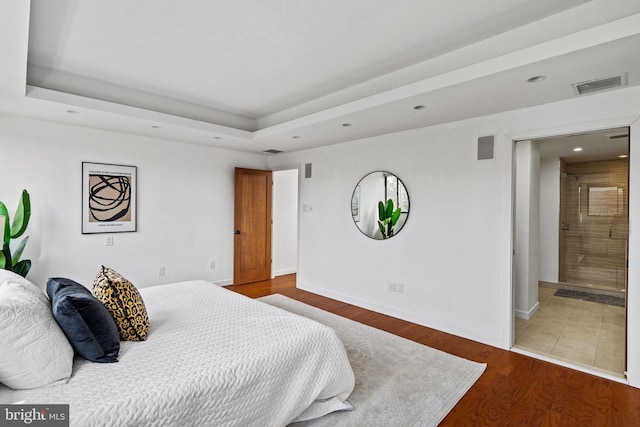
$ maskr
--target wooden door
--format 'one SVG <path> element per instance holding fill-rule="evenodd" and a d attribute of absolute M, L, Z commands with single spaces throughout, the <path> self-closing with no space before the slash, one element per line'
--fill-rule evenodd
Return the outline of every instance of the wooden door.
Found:
<path fill-rule="evenodd" d="M 271 273 L 272 187 L 272 172 L 269 171 L 235 168 L 234 243 L 234 285 L 236 285 L 270 279 Z"/>

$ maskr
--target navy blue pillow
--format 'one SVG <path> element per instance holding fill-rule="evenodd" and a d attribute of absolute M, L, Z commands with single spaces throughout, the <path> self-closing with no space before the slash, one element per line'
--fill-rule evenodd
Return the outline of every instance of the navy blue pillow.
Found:
<path fill-rule="evenodd" d="M 119 331 L 113 318 L 104 305 L 92 295 L 88 289 L 72 280 L 64 278 L 49 278 L 47 282 L 47 293 L 51 301 L 53 315 L 72 346 L 78 355 L 90 361 L 104 363 L 116 362 L 120 348 Z"/>

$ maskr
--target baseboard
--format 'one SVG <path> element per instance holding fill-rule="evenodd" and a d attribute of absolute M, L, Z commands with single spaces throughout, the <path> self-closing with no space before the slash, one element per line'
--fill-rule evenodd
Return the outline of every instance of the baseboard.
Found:
<path fill-rule="evenodd" d="M 213 283 L 218 286 L 226 286 L 234 284 L 232 279 L 228 279 L 226 280 L 219 281 L 213 282 Z"/>
<path fill-rule="evenodd" d="M 273 272 L 273 277 L 277 277 L 279 276 L 293 274 L 297 273 L 297 269 L 296 268 L 292 268 L 290 269 L 286 269 L 280 270 Z"/>
<path fill-rule="evenodd" d="M 527 311 L 519 310 L 515 309 L 514 311 L 514 315 L 520 319 L 529 320 L 534 316 L 541 306 L 538 300 L 531 309 Z"/>
<path fill-rule="evenodd" d="M 477 331 L 449 323 L 426 318 L 422 316 L 404 312 L 399 310 L 349 296 L 319 288 L 298 282 L 297 288 L 310 292 L 379 313 L 424 326 L 457 336 L 475 341 L 492 346 L 508 350 L 500 338 Z"/>

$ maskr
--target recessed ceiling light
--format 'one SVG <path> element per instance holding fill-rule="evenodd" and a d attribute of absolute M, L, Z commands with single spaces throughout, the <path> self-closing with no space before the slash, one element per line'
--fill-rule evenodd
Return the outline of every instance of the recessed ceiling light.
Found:
<path fill-rule="evenodd" d="M 343 123 L 342 126 L 345 127 L 349 127 L 353 125 L 350 123 Z"/>
<path fill-rule="evenodd" d="M 575 152 L 578 152 L 583 151 L 583 148 L 581 147 L 577 147 L 573 148 L 574 153 Z"/>
<path fill-rule="evenodd" d="M 79 114 L 79 112 L 75 110 L 67 110 L 67 113 L 72 114 Z"/>
<path fill-rule="evenodd" d="M 426 108 L 426 106 L 424 105 L 417 105 L 413 107 L 416 110 L 422 110 Z"/>
<path fill-rule="evenodd" d="M 617 156 L 620 158 L 628 158 L 628 155 L 624 154 L 622 155 Z"/>
<path fill-rule="evenodd" d="M 299 135 L 295 135 L 291 137 L 294 139 L 300 139 L 300 136 Z"/>
<path fill-rule="evenodd" d="M 535 83 L 540 82 L 546 79 L 546 76 L 542 75 L 537 75 L 539 76 L 534 76 L 527 79 L 527 82 L 531 83 Z"/>

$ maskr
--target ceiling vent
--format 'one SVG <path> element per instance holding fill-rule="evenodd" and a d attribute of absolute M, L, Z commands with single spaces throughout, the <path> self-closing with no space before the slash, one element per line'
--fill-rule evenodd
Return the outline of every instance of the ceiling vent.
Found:
<path fill-rule="evenodd" d="M 276 149 L 269 149 L 262 152 L 270 154 L 276 154 L 284 152 Z"/>
<path fill-rule="evenodd" d="M 622 74 L 578 83 L 572 85 L 576 93 L 576 94 L 580 95 L 613 88 L 625 86 L 627 85 L 627 72 Z"/>

